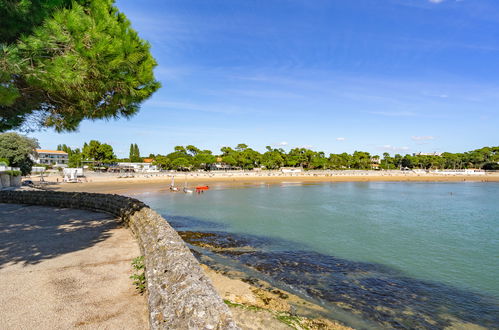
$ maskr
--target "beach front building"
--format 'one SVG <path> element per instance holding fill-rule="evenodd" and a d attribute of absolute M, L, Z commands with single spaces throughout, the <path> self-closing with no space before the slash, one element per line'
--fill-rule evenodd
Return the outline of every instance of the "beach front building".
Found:
<path fill-rule="evenodd" d="M 283 173 L 301 173 L 303 172 L 303 168 L 301 167 L 281 167 L 280 170 Z"/>
<path fill-rule="evenodd" d="M 211 171 L 224 171 L 237 170 L 241 170 L 241 168 L 240 167 L 232 166 L 232 165 L 220 162 L 219 162 L 208 165 L 208 169 Z"/>
<path fill-rule="evenodd" d="M 32 156 L 32 160 L 37 164 L 47 165 L 55 167 L 68 167 L 68 153 L 62 151 L 54 150 L 36 149 L 37 156 Z"/>
<path fill-rule="evenodd" d="M 374 156 L 370 158 L 371 164 L 371 169 L 375 170 L 379 170 L 381 165 L 381 158 L 378 156 Z"/>
<path fill-rule="evenodd" d="M 117 165 L 109 168 L 108 171 L 113 172 L 125 172 L 148 173 L 157 172 L 159 171 L 157 165 L 153 165 L 152 162 L 142 162 L 138 163 L 130 162 L 118 162 Z"/>
<path fill-rule="evenodd" d="M 241 170 L 241 167 L 234 166 L 223 162 L 222 159 L 223 161 L 222 157 L 217 157 L 216 160 L 216 162 L 208 165 L 207 168 L 210 171 L 224 171 L 237 170 Z"/>

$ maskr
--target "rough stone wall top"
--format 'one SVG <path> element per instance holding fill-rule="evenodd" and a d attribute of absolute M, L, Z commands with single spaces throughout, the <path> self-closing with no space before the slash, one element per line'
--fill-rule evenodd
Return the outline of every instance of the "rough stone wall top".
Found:
<path fill-rule="evenodd" d="M 110 213 L 122 219 L 131 229 L 139 242 L 140 247 L 145 259 L 151 329 L 238 329 L 227 306 L 223 302 L 194 257 L 175 230 L 169 225 L 165 219 L 142 202 L 135 199 L 118 195 L 104 194 L 39 191 L 0 191 L 0 203 L 7 203 L 30 204 L 83 209 Z"/>

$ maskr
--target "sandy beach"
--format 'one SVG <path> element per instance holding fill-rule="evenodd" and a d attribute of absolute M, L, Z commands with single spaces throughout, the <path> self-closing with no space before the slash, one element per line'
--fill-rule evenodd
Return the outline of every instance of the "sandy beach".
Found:
<path fill-rule="evenodd" d="M 173 176 L 175 179 L 175 185 L 179 187 L 187 186 L 192 188 L 198 185 L 207 185 L 211 188 L 220 189 L 232 187 L 245 187 L 276 184 L 312 184 L 328 182 L 434 182 L 499 182 L 499 173 L 455 174 L 417 173 L 406 171 L 388 171 L 384 172 L 374 171 L 342 171 L 318 172 L 311 171 L 300 173 L 260 172 L 235 172 L 209 173 L 205 172 L 193 173 L 168 173 L 138 174 L 123 176 L 116 174 L 89 173 L 77 183 L 64 183 L 62 175 L 54 174 L 44 177 L 48 188 L 64 191 L 76 191 L 123 194 L 160 191 L 169 188 Z M 34 176 L 30 178 L 36 184 L 40 181 L 40 177 Z"/>

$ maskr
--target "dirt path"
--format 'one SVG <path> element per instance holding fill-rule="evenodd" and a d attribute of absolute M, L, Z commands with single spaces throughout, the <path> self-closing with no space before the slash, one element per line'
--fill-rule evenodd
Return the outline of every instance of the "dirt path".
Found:
<path fill-rule="evenodd" d="M 87 211 L 23 205 L 0 204 L 0 329 L 68 329 L 77 327 L 85 329 L 149 329 L 146 298 L 137 294 L 129 277 L 132 272 L 130 264 L 133 258 L 140 255 L 138 245 L 128 230 L 122 227 L 109 215 Z"/>

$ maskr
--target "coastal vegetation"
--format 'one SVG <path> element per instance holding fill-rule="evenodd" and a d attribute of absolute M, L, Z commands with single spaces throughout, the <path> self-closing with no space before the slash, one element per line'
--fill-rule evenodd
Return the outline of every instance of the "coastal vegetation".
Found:
<path fill-rule="evenodd" d="M 247 144 L 239 144 L 234 147 L 222 147 L 217 155 L 210 150 L 204 150 L 192 145 L 182 146 L 175 146 L 171 153 L 163 154 L 151 154 L 147 157 L 152 159 L 155 165 L 164 170 L 210 170 L 213 164 L 225 164 L 231 168 L 248 170 L 259 168 L 273 170 L 283 167 L 299 167 L 309 170 L 333 170 L 356 169 L 360 170 L 381 169 L 385 170 L 396 169 L 420 169 L 424 170 L 437 169 L 461 169 L 474 168 L 492 170 L 499 170 L 499 146 L 493 147 L 486 147 L 461 153 L 421 154 L 391 155 L 386 152 L 381 155 L 374 155 L 364 151 L 356 151 L 352 153 L 331 153 L 327 156 L 325 152 L 302 148 L 293 148 L 287 151 L 281 148 L 273 148 L 268 145 L 263 153 L 250 148 Z M 112 147 L 108 144 L 93 140 L 84 144 L 82 149 L 72 149 L 65 145 L 59 145 L 58 150 L 68 151 L 70 167 L 81 166 L 82 162 L 94 161 L 104 165 L 122 161 L 141 162 L 144 158 L 140 157 L 138 144 L 131 144 L 129 158 L 117 158 Z"/>
<path fill-rule="evenodd" d="M 222 147 L 219 155 L 215 156 L 211 150 L 202 150 L 191 145 L 186 147 L 180 146 L 175 147 L 174 152 L 164 155 L 150 155 L 162 169 L 188 170 L 197 169 L 208 169 L 213 163 L 224 163 L 235 168 L 246 169 L 262 168 L 271 170 L 283 167 L 300 167 L 311 170 L 332 169 L 330 170 L 357 169 L 361 170 L 376 169 L 458 169 L 491 167 L 499 161 L 499 147 L 487 147 L 463 153 L 444 153 L 437 155 L 429 155 L 407 154 L 403 156 L 399 154 L 391 155 L 385 152 L 382 157 L 363 151 L 356 151 L 351 154 L 346 153 L 336 154 L 332 153 L 328 155 L 321 151 L 315 151 L 305 148 L 294 148 L 286 152 L 284 149 L 267 146 L 265 152 L 261 153 L 249 147 L 245 144 L 238 144 L 234 149 L 230 147 Z"/>
<path fill-rule="evenodd" d="M 30 156 L 35 155 L 35 149 L 38 148 L 38 141 L 34 139 L 12 132 L 0 134 L 0 158 L 10 166 L 14 167 L 18 167 L 23 175 L 29 174 L 34 163 Z"/>
<path fill-rule="evenodd" d="M 34 130 L 43 127 L 51 127 L 58 131 L 75 131 L 82 120 L 124 117 L 130 117 L 138 111 L 140 104 L 161 86 L 152 73 L 156 63 L 150 52 L 150 45 L 139 37 L 124 14 L 119 11 L 112 0 L 75 1 L 65 0 L 40 1 L 0 0 L 0 132 L 12 129 Z"/>
<path fill-rule="evenodd" d="M 85 143 L 81 149 L 77 148 L 73 149 L 65 144 L 61 144 L 57 146 L 57 150 L 62 151 L 68 153 L 68 167 L 81 167 L 86 162 L 91 165 L 102 164 L 107 164 L 112 163 L 117 161 L 116 155 L 114 154 L 113 147 L 110 145 L 96 140 L 92 140 L 87 143 Z"/>
<path fill-rule="evenodd" d="M 140 152 L 139 148 L 137 144 L 131 144 L 130 147 L 129 158 L 131 162 L 141 162 L 143 161 L 141 157 L 140 156 Z"/>

